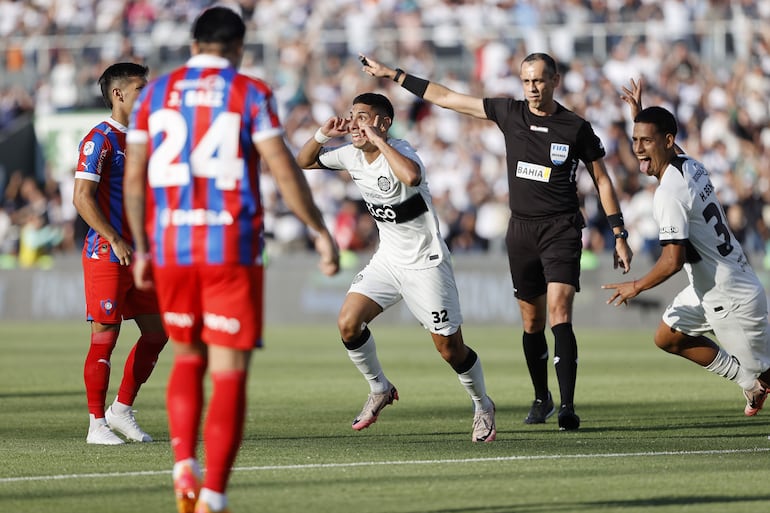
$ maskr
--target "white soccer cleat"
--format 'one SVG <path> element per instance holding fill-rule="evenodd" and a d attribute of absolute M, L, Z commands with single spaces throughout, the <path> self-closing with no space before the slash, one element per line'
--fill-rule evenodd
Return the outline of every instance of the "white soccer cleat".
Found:
<path fill-rule="evenodd" d="M 753 389 L 743 391 L 745 397 L 747 401 L 744 411 L 746 416 L 755 416 L 763 407 L 768 395 L 769 390 L 766 388 L 757 380 Z"/>
<path fill-rule="evenodd" d="M 105 418 L 110 428 L 124 435 L 130 440 L 138 442 L 152 442 L 152 437 L 141 429 L 138 425 L 134 416 L 133 410 L 129 410 L 126 414 L 116 414 L 113 410 L 112 405 L 105 411 Z"/>
<path fill-rule="evenodd" d="M 380 394 L 370 393 L 361 412 L 354 420 L 352 424 L 353 429 L 359 431 L 368 427 L 376 421 L 382 409 L 399 399 L 397 389 L 391 384 L 387 392 Z"/>
<path fill-rule="evenodd" d="M 99 423 L 89 429 L 86 440 L 88 444 L 105 445 L 118 445 L 126 443 L 110 429 L 108 425 Z"/>
<path fill-rule="evenodd" d="M 492 407 L 491 411 L 477 410 L 474 415 L 472 434 L 472 442 L 491 442 L 496 439 L 495 408 L 494 401 L 493 403 L 490 398 L 491 407 Z"/>

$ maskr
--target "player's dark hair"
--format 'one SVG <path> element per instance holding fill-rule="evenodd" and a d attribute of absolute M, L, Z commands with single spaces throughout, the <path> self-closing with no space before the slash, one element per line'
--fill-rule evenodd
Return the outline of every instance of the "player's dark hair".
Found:
<path fill-rule="evenodd" d="M 678 128 L 676 119 L 673 114 L 663 107 L 653 106 L 644 109 L 634 118 L 634 122 L 647 123 L 654 125 L 659 133 L 665 134 L 677 135 Z"/>
<path fill-rule="evenodd" d="M 353 100 L 353 104 L 364 104 L 373 107 L 375 111 L 383 114 L 393 120 L 394 118 L 394 109 L 392 104 L 388 98 L 381 94 L 375 93 L 364 93 L 359 95 Z"/>
<path fill-rule="evenodd" d="M 541 61 L 545 63 L 545 70 L 551 77 L 555 76 L 558 72 L 558 67 L 556 61 L 549 55 L 545 53 L 532 53 L 523 59 L 522 64 L 534 62 Z"/>
<path fill-rule="evenodd" d="M 102 74 L 98 80 L 103 100 L 107 107 L 112 109 L 112 105 L 111 90 L 115 87 L 117 82 L 130 78 L 137 77 L 146 78 L 148 74 L 149 70 L 147 66 L 130 62 L 121 62 L 110 65 Z"/>
<path fill-rule="evenodd" d="M 192 30 L 192 36 L 194 40 L 200 43 L 219 43 L 226 46 L 243 40 L 245 35 L 246 28 L 243 20 L 239 14 L 227 7 L 220 6 L 216 6 L 207 9 L 202 12 L 194 22 Z"/>

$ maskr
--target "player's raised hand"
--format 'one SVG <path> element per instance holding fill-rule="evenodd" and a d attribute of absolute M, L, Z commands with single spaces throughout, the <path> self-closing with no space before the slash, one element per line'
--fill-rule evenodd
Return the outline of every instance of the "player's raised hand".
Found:
<path fill-rule="evenodd" d="M 633 120 L 642 109 L 642 103 L 641 99 L 642 93 L 642 80 L 640 76 L 637 83 L 633 78 L 630 81 L 630 87 L 623 86 L 620 98 L 630 106 L 631 110 L 631 119 Z"/>
<path fill-rule="evenodd" d="M 378 139 L 381 140 L 385 140 L 387 132 L 387 125 L 380 120 L 380 116 L 376 115 L 371 125 L 366 124 L 362 124 L 360 128 L 364 135 L 368 140 L 373 142 Z"/>
<path fill-rule="evenodd" d="M 396 76 L 396 71 L 374 60 L 370 57 L 359 54 L 359 59 L 363 65 L 363 71 L 371 76 L 378 77 L 392 78 Z"/>
<path fill-rule="evenodd" d="M 350 130 L 350 119 L 342 118 L 337 116 L 333 116 L 326 121 L 320 128 L 323 135 L 333 138 L 344 136 L 348 134 Z"/>

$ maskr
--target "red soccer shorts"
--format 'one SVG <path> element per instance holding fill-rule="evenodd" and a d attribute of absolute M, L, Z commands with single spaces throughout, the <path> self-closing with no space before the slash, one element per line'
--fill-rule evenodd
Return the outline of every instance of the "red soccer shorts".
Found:
<path fill-rule="evenodd" d="M 199 340 L 211 345 L 217 345 L 240 350 L 251 350 L 262 345 L 263 310 L 263 268 L 259 266 L 227 265 L 211 265 L 207 266 L 166 266 L 154 268 L 154 279 L 162 313 L 163 322 L 169 336 L 174 342 L 189 343 Z"/>
<path fill-rule="evenodd" d="M 139 315 L 152 314 L 158 314 L 160 310 L 156 296 L 153 291 L 141 291 L 135 288 L 131 267 L 121 265 L 108 259 L 95 259 L 89 258 L 83 253 L 82 260 L 84 276 L 87 321 L 94 321 L 104 324 L 118 324 L 124 319 L 132 319 Z"/>

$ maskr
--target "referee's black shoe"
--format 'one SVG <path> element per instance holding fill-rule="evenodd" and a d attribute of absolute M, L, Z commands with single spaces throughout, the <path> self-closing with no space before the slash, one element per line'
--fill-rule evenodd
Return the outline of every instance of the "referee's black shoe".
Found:
<path fill-rule="evenodd" d="M 580 420 L 579 416 L 575 414 L 574 408 L 572 404 L 567 405 L 562 405 L 558 414 L 558 423 L 560 431 L 571 431 L 579 429 L 580 424 Z"/>
<path fill-rule="evenodd" d="M 547 400 L 537 399 L 533 402 L 530 410 L 524 421 L 525 424 L 540 424 L 545 423 L 547 419 L 555 413 L 555 408 L 551 394 L 549 391 Z"/>

